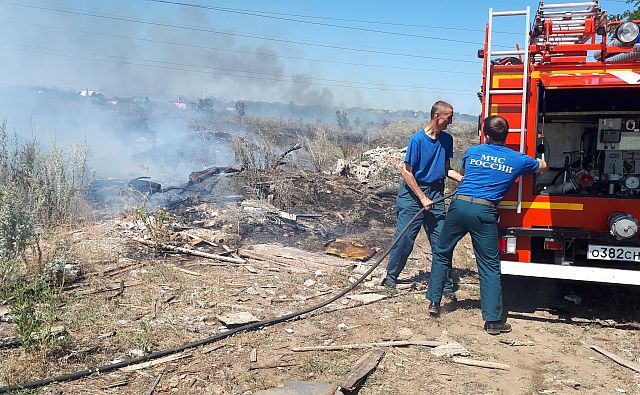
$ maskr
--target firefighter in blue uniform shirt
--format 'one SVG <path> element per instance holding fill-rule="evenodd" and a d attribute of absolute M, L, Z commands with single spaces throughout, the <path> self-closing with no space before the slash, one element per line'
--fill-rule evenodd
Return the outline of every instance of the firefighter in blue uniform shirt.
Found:
<path fill-rule="evenodd" d="M 463 177 L 449 166 L 453 155 L 453 137 L 443 130 L 452 122 L 453 114 L 453 108 L 448 102 L 438 101 L 431 107 L 430 120 L 427 126 L 413 135 L 409 141 L 402 171 L 403 182 L 400 187 L 396 200 L 397 227 L 394 239 L 414 215 L 424 207 L 426 211 L 414 220 L 407 231 L 398 241 L 391 250 L 387 267 L 387 275 L 383 283 L 386 287 L 394 288 L 400 273 L 404 268 L 413 248 L 415 240 L 422 226 L 426 231 L 431 247 L 435 248 L 445 218 L 444 203 L 432 204 L 433 200 L 443 197 L 444 187 L 444 180 L 447 176 L 459 182 Z M 445 294 L 454 299 L 454 287 L 450 272 L 446 274 Z"/>
<path fill-rule="evenodd" d="M 498 219 L 497 206 L 519 175 L 545 171 L 549 168 L 542 159 L 533 159 L 522 153 L 517 152 L 505 146 L 509 125 L 502 116 L 490 116 L 483 121 L 483 129 L 485 144 L 471 147 L 466 151 L 462 159 L 460 172 L 464 177 L 448 210 L 443 228 L 433 255 L 431 277 L 426 297 L 430 302 L 429 311 L 432 316 L 438 316 L 440 312 L 440 304 L 446 277 L 451 267 L 453 251 L 458 241 L 467 233 L 471 234 L 480 280 L 480 299 L 485 331 L 493 335 L 511 331 L 511 326 L 504 321 L 500 277 L 500 262 L 497 226 Z"/>

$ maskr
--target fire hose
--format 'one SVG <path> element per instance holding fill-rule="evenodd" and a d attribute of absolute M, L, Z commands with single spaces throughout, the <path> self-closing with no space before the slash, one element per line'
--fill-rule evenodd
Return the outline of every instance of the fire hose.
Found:
<path fill-rule="evenodd" d="M 406 232 L 413 221 L 425 211 L 423 206 L 408 222 L 378 260 L 363 275 L 347 288 L 329 299 L 316 305 L 278 317 L 240 326 L 207 338 L 184 344 L 174 348 L 153 352 L 146 355 L 103 366 L 94 367 L 72 373 L 50 378 L 42 379 L 11 386 L 0 387 L 0 393 L 41 387 L 56 383 L 76 380 L 97 373 L 104 373 L 177 353 L 221 340 L 241 332 L 253 330 L 270 326 L 296 318 L 322 308 L 334 302 L 353 290 L 359 285 L 379 266 L 399 240 Z M 432 204 L 437 204 L 454 195 L 455 191 L 434 200 Z"/>

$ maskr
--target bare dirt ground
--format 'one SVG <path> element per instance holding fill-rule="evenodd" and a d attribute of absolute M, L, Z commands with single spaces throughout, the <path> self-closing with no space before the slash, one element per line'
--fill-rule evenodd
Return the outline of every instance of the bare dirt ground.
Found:
<path fill-rule="evenodd" d="M 350 371 L 367 349 L 296 352 L 293 347 L 338 345 L 396 340 L 434 340 L 460 343 L 469 351 L 471 359 L 509 364 L 509 371 L 460 365 L 448 357 L 435 357 L 427 346 L 389 347 L 380 363 L 361 387 L 358 394 L 561 394 L 574 393 L 595 394 L 618 393 L 640 394 L 640 374 L 618 364 L 587 347 L 595 344 L 640 365 L 640 316 L 637 290 L 618 287 L 508 278 L 504 279 L 504 298 L 514 332 L 494 337 L 483 332 L 479 303 L 479 285 L 470 240 L 464 239 L 455 252 L 454 267 L 459 286 L 457 302 L 445 305 L 445 313 L 438 319 L 429 318 L 423 289 L 407 289 L 392 293 L 367 281 L 352 294 L 377 293 L 385 297 L 367 305 L 346 297 L 299 319 L 240 334 L 180 354 L 180 359 L 132 371 L 116 371 L 39 389 L 41 394 L 166 394 L 254 394 L 289 380 L 331 383 Z M 343 290 L 357 277 L 352 265 L 312 267 L 249 259 L 245 264 L 227 263 L 190 255 L 161 252 L 130 239 L 144 229 L 130 217 L 118 217 L 69 233 L 73 258 L 81 264 L 85 277 L 65 291 L 68 302 L 62 307 L 67 340 L 50 350 L 27 353 L 19 348 L 0 350 L 0 384 L 14 384 L 111 363 L 208 337 L 226 330 L 217 317 L 227 313 L 247 312 L 259 319 L 268 319 L 316 304 Z M 184 205 L 175 209 L 175 232 L 196 234 L 214 244 L 202 251 L 222 253 L 226 244 L 234 252 L 258 243 L 278 243 L 323 255 L 325 243 L 339 237 L 385 250 L 394 231 L 394 196 L 380 188 L 371 188 L 352 179 L 298 174 L 286 183 L 290 199 L 289 213 L 315 213 L 321 216 L 288 220 L 266 210 L 266 202 L 243 198 L 233 202 Z M 423 288 L 429 276 L 430 248 L 422 233 L 404 274 L 405 282 Z M 16 334 L 13 324 L 0 321 L 0 338 Z M 580 305 L 565 299 L 568 294 L 581 297 Z M 175 237 L 172 244 L 186 244 Z M 377 262 L 381 250 L 369 262 Z"/>

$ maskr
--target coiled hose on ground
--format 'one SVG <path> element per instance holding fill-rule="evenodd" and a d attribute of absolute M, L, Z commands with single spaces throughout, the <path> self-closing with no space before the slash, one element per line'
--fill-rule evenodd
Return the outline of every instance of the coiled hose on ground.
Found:
<path fill-rule="evenodd" d="M 159 358 L 218 341 L 238 333 L 274 325 L 309 313 L 324 307 L 341 298 L 354 289 L 366 279 L 380 264 L 390 252 L 393 247 L 404 234 L 410 225 L 425 209 L 423 208 L 416 213 L 402 230 L 383 254 L 360 278 L 347 288 L 329 299 L 316 305 L 269 320 L 265 320 L 237 327 L 225 332 L 200 340 L 184 344 L 174 348 L 158 351 L 136 358 L 126 360 L 116 363 L 87 369 L 55 377 L 38 380 L 11 386 L 0 387 L 0 393 L 19 390 L 36 388 L 60 382 L 71 381 L 78 379 L 97 373 L 105 373 L 128 366 Z M 437 204 L 454 195 L 455 191 L 433 200 L 433 204 Z"/>

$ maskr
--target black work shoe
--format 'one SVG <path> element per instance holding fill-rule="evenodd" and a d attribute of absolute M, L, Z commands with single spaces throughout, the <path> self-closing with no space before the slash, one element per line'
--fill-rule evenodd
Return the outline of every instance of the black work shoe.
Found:
<path fill-rule="evenodd" d="M 439 303 L 433 302 L 431 301 L 429 305 L 428 309 L 430 316 L 435 317 L 439 317 L 440 313 L 440 305 Z"/>
<path fill-rule="evenodd" d="M 487 321 L 484 325 L 484 330 L 491 335 L 498 335 L 498 334 L 511 332 L 512 328 L 510 324 L 504 322 L 498 321 Z"/>
<path fill-rule="evenodd" d="M 443 297 L 449 301 L 452 302 L 457 302 L 457 298 L 455 294 L 455 292 L 445 292 L 444 294 L 443 292 Z"/>
<path fill-rule="evenodd" d="M 395 289 L 397 284 L 396 283 L 396 282 L 391 280 L 387 278 L 385 278 L 382 285 L 386 288 L 389 289 Z"/>

